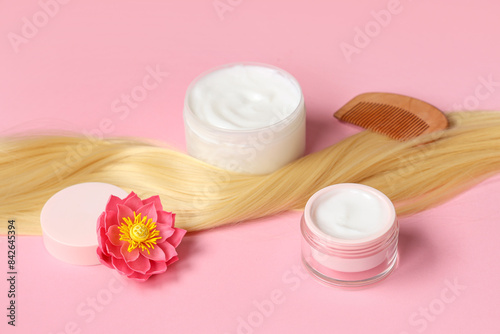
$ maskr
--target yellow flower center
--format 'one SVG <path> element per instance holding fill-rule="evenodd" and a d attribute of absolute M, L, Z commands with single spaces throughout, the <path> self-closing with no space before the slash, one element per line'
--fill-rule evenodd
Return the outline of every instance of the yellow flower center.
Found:
<path fill-rule="evenodd" d="M 162 237 L 158 236 L 160 232 L 156 229 L 156 222 L 146 216 L 142 217 L 140 212 L 138 216 L 134 210 L 134 220 L 132 221 L 131 217 L 123 217 L 123 221 L 119 227 L 120 235 L 119 239 L 129 243 L 127 250 L 130 252 L 138 247 L 150 253 L 149 249 L 154 249 L 154 245 L 157 245 L 156 241 Z"/>
<path fill-rule="evenodd" d="M 130 238 L 137 242 L 143 242 L 147 240 L 149 236 L 149 229 L 144 225 L 139 223 L 132 226 L 130 230 Z"/>

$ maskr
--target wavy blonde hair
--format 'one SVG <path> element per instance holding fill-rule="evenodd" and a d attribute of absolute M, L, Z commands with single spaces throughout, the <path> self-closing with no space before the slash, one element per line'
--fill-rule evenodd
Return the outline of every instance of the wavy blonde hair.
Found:
<path fill-rule="evenodd" d="M 369 131 L 364 131 L 323 150 L 306 156 L 270 174 L 258 176 L 233 173 L 212 166 L 184 154 L 144 141 L 128 139 L 90 139 L 83 137 L 58 136 L 14 137 L 0 139 L 0 178 L 3 184 L 0 202 L 1 227 L 5 229 L 8 219 L 16 219 L 18 232 L 24 234 L 41 234 L 39 216 L 42 206 L 56 192 L 71 185 L 83 182 L 107 182 L 137 193 L 141 197 L 159 194 L 166 210 L 175 212 L 177 225 L 191 232 L 276 214 L 290 209 L 303 209 L 308 198 L 316 191 L 331 184 L 349 182 L 365 184 L 380 190 L 395 202 L 398 214 L 411 214 L 440 203 L 461 191 L 500 170 L 500 112 L 458 112 L 447 114 L 451 125 L 448 129 L 404 142 L 395 141 Z"/>

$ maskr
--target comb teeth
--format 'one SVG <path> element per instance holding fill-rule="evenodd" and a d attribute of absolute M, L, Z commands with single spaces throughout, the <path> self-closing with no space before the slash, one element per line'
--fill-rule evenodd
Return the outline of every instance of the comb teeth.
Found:
<path fill-rule="evenodd" d="M 405 140 L 409 138 L 415 137 L 421 134 L 429 128 L 428 124 L 416 115 L 405 109 L 384 103 L 368 102 L 363 102 L 358 103 L 342 116 L 342 120 L 385 135 L 397 140 Z"/>

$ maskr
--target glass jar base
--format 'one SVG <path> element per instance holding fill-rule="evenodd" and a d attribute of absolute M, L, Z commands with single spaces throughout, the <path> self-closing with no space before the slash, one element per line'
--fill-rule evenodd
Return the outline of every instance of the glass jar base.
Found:
<path fill-rule="evenodd" d="M 302 262 L 305 267 L 312 275 L 319 282 L 328 286 L 333 286 L 346 289 L 352 289 L 361 288 L 378 282 L 386 278 L 398 265 L 399 259 L 398 252 L 396 251 L 393 257 L 387 264 L 385 267 L 385 270 L 367 278 L 359 279 L 348 279 L 349 273 L 343 273 L 340 275 L 335 275 L 336 277 L 326 275 L 320 272 L 310 265 L 310 264 L 302 255 Z"/>

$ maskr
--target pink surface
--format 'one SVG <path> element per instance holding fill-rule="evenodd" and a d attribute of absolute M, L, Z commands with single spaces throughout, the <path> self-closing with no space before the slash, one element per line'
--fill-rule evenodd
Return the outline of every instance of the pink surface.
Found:
<path fill-rule="evenodd" d="M 498 41 L 500 3 L 492 1 L 412 1 L 408 0 L 310 1 L 219 0 L 197 1 L 72 1 L 55 7 L 53 0 L 0 2 L 0 102 L 2 135 L 32 129 L 63 129 L 91 134 L 143 136 L 162 140 L 181 150 L 186 149 L 181 117 L 185 90 L 193 77 L 214 66 L 237 61 L 255 61 L 276 65 L 295 75 L 303 89 L 307 108 L 308 152 L 317 151 L 358 130 L 333 120 L 332 113 L 356 94 L 368 91 L 388 91 L 416 96 L 444 110 L 465 109 L 500 109 L 500 45 Z M 1 333 L 72 333 L 139 332 L 164 333 L 499 333 L 498 311 L 500 307 L 499 226 L 500 175 L 487 181 L 438 208 L 401 220 L 401 266 L 383 283 L 361 291 L 344 291 L 319 285 L 300 269 L 299 211 L 236 226 L 188 235 L 179 248 L 180 260 L 164 274 L 142 284 L 115 277 L 114 272 L 102 266 L 86 267 L 69 265 L 56 260 L 45 251 L 41 237 L 18 237 L 17 326 L 13 329 L 2 316 Z M 6 315 L 8 282 L 0 280 L 0 305 Z M 7 272 L 7 244 L 5 237 L 0 238 L 1 267 Z M 0 219 L 16 218 L 2 211 Z M 34 19 L 40 27 L 28 27 Z M 23 44 L 13 46 L 13 38 Z M 42 7 L 52 15 L 41 14 Z M 371 37 L 360 32 L 366 28 Z M 341 48 L 352 53 L 346 56 Z"/>

